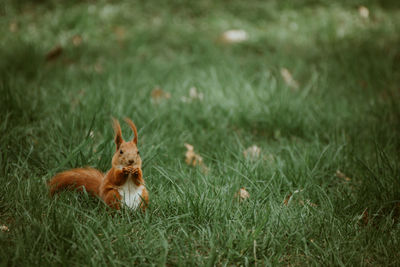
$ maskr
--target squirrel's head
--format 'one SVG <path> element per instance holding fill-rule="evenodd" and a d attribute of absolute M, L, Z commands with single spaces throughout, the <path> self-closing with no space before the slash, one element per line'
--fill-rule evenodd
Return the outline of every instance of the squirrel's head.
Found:
<path fill-rule="evenodd" d="M 122 138 L 122 134 L 120 125 L 117 119 L 113 119 L 113 126 L 115 133 L 115 137 L 116 151 L 112 159 L 112 163 L 113 167 L 118 168 L 122 168 L 127 166 L 131 166 L 135 168 L 141 168 L 141 160 L 137 146 L 138 137 L 137 130 L 135 125 L 129 118 L 125 118 L 126 123 L 130 126 L 134 134 L 134 138 L 130 141 L 126 141 Z"/>

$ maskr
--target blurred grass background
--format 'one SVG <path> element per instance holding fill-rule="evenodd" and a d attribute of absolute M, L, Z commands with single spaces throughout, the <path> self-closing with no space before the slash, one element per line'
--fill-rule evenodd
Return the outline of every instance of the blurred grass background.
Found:
<path fill-rule="evenodd" d="M 327 1 L 321 0 L 273 1 L 94 1 L 17 0 L 0 2 L 0 225 L 7 226 L 0 233 L 0 261 L 2 265 L 219 265 L 399 265 L 400 172 L 399 153 L 400 108 L 398 104 L 400 91 L 400 4 L 396 1 Z M 92 166 L 107 171 L 114 150 L 110 116 L 132 118 L 139 129 L 139 146 L 144 162 L 144 174 L 150 193 L 151 206 L 145 215 L 126 210 L 111 216 L 102 203 L 85 195 L 67 192 L 53 199 L 49 198 L 45 182 L 58 171 L 81 166 Z M 190 143 L 203 158 L 209 172 L 185 165 L 185 143 Z M 233 44 L 221 41 L 221 34 L 230 29 L 245 30 L 248 40 Z M 243 151 L 253 144 L 261 148 L 261 156 L 253 160 L 243 157 Z M 299 85 L 297 89 L 287 85 L 281 74 L 283 68 L 287 68 Z M 193 86 L 204 95 L 204 100 L 182 101 Z M 234 194 L 244 186 L 251 196 L 245 202 L 234 201 Z M 152 99 L 155 87 L 171 94 L 169 99 Z M 368 17 L 360 14 L 361 6 L 368 8 Z M 127 139 L 131 131 L 124 125 L 123 130 Z"/>

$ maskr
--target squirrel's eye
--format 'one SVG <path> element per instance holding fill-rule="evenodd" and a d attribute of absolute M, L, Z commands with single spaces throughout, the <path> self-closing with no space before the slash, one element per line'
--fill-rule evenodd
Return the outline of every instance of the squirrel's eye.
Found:
<path fill-rule="evenodd" d="M 140 155 L 140 152 L 138 150 L 137 154 Z"/>
<path fill-rule="evenodd" d="M 124 151 L 120 150 L 120 154 L 123 154 L 123 152 Z"/>

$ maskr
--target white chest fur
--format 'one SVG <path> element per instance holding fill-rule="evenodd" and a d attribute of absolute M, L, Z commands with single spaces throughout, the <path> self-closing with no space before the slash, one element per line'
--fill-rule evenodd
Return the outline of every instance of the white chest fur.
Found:
<path fill-rule="evenodd" d="M 134 209 L 138 208 L 142 200 L 142 193 L 144 186 L 142 185 L 137 186 L 132 180 L 130 177 L 126 182 L 125 184 L 120 187 L 119 187 L 118 191 L 121 196 L 123 203 L 130 208 Z"/>

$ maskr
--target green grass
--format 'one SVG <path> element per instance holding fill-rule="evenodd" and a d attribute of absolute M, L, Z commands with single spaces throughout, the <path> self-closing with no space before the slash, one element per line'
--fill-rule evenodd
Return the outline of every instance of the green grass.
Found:
<path fill-rule="evenodd" d="M 262 265 L 400 265 L 400 138 L 400 5 L 394 0 L 329 1 L 319 0 L 285 1 L 107 1 L 39 1 L 17 0 L 0 3 L 0 225 L 7 225 L 10 231 L 0 232 L 0 264 L 6 266 L 44 265 L 87 266 L 134 265 Z M 150 194 L 151 205 L 145 214 L 126 210 L 111 213 L 101 201 L 83 194 L 65 192 L 54 198 L 49 197 L 46 182 L 57 172 L 76 167 L 92 166 L 104 171 L 109 169 L 114 148 L 110 116 L 132 118 L 139 128 L 139 146 L 144 163 L 144 175 Z M 210 170 L 206 173 L 185 164 L 185 143 L 192 144 Z M 228 29 L 244 29 L 250 37 L 243 43 L 231 45 L 220 43 L 217 38 Z M 300 85 L 297 91 L 287 87 L 280 74 L 280 68 L 288 68 Z M 158 86 L 171 93 L 172 97 L 157 104 L 151 101 L 151 91 Z M 193 85 L 205 95 L 203 101 L 181 102 Z M 242 151 L 254 144 L 261 148 L 261 156 L 254 161 L 245 158 Z M 248 201 L 234 201 L 234 195 L 243 186 L 251 193 Z M 61 56 L 46 62 L 46 54 L 58 44 L 63 48 Z M 367 20 L 358 14 L 358 5 L 366 5 L 371 13 Z M 76 47 L 71 40 L 77 34 L 82 35 L 83 42 Z M 352 179 L 347 181 L 335 175 L 338 169 Z M 123 124 L 125 138 L 132 136 L 129 128 Z M 291 193 L 288 205 L 283 204 Z"/>

